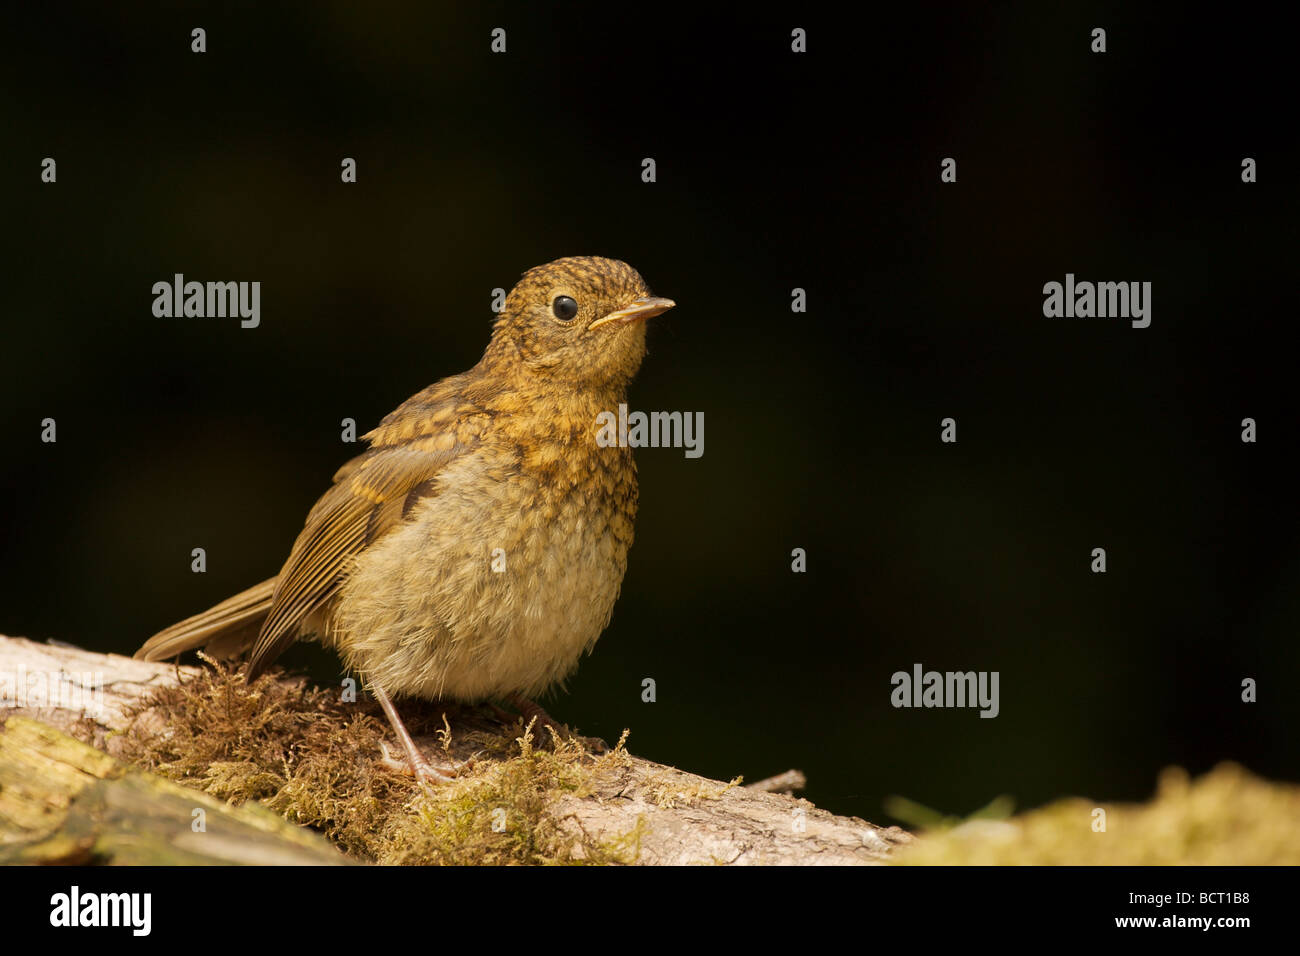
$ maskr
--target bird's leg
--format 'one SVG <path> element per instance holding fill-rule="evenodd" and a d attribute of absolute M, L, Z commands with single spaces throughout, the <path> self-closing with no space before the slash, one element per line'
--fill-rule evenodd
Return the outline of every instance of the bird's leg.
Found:
<path fill-rule="evenodd" d="M 520 694 L 510 694 L 506 699 L 526 721 L 535 719 L 539 727 L 548 727 L 556 732 L 559 736 L 564 737 L 568 735 L 568 729 L 555 720 L 538 704 Z"/>
<path fill-rule="evenodd" d="M 381 688 L 372 685 L 371 690 L 383 709 L 406 752 L 416 779 L 422 782 L 428 780 L 441 783 L 451 781 L 453 778 L 435 769 L 420 752 L 400 718 L 390 698 Z"/>

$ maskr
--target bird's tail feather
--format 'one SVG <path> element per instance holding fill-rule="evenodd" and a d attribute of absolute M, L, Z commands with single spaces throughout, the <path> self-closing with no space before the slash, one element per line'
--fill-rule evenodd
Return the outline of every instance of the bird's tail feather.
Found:
<path fill-rule="evenodd" d="M 153 661 L 169 659 L 187 651 L 202 647 L 215 657 L 234 657 L 253 644 L 270 609 L 277 578 L 271 578 L 225 600 L 206 611 L 169 626 L 151 637 L 135 654 L 135 658 Z"/>

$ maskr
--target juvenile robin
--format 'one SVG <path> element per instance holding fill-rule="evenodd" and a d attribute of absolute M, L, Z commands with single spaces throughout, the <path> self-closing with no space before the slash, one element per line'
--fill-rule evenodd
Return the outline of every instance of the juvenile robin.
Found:
<path fill-rule="evenodd" d="M 642 276 L 620 260 L 571 256 L 528 270 L 507 297 L 483 357 L 470 371 L 444 379 L 411 397 L 365 436 L 371 447 L 336 471 L 331 488 L 314 504 L 280 574 L 152 636 L 134 656 L 158 661 L 201 646 L 222 657 L 252 648 L 248 676 L 253 679 L 300 637 L 315 636 L 334 649 L 380 701 L 419 778 L 447 779 L 421 756 L 391 702 L 401 696 L 472 702 L 501 698 L 519 708 L 573 671 L 609 622 L 627 565 L 639 492 L 631 448 L 599 446 L 597 415 L 617 409 L 646 352 L 644 320 L 674 307 L 673 301 L 652 296 Z"/>

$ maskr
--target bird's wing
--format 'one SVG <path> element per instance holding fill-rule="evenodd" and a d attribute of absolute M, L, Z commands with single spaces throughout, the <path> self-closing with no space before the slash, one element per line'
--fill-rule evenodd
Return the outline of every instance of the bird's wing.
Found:
<path fill-rule="evenodd" d="M 249 678 L 257 675 L 297 638 L 299 626 L 307 616 L 333 597 L 343 582 L 347 561 L 402 522 L 421 499 L 438 493 L 438 477 L 447 464 L 466 452 L 466 445 L 446 434 L 428 435 L 385 447 L 375 447 L 344 465 L 334 476 L 334 484 L 314 506 L 278 578 L 268 614 L 255 643 L 250 660 Z"/>

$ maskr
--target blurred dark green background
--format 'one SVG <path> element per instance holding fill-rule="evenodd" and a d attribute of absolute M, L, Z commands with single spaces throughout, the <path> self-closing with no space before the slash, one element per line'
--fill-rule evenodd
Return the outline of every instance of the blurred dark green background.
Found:
<path fill-rule="evenodd" d="M 1289 34 L 1264 22 L 1099 6 L 853 14 L 800 5 L 772 15 L 508 4 L 135 5 L 57 5 L 9 12 L 0 90 L 6 292 L 0 379 L 4 525 L 0 540 L 0 631 L 130 653 L 153 631 L 277 571 L 309 507 L 354 447 L 339 443 L 340 419 L 353 416 L 363 432 L 412 392 L 475 363 L 488 339 L 491 291 L 533 265 L 574 253 L 622 257 L 680 307 L 652 324 L 651 353 L 632 392 L 633 407 L 705 412 L 705 456 L 642 449 L 639 537 L 612 625 L 565 693 L 545 700 L 558 717 L 612 740 L 627 725 L 638 753 L 718 778 L 805 769 L 815 803 L 882 822 L 889 793 L 962 814 L 1005 792 L 1028 806 L 1071 792 L 1107 799 L 1144 798 L 1166 764 L 1202 771 L 1228 757 L 1270 777 L 1300 778 L 1296 747 L 1300 550 L 1295 494 L 1296 142 Z M 891 709 L 889 676 L 913 665 L 1001 672 L 1001 714 Z M 1041 287 L 1069 271 L 1083 279 L 1152 281 L 1153 324 L 1043 318 Z M 151 285 L 178 272 L 198 280 L 260 280 L 263 322 L 153 318 Z M 957 418 L 959 444 L 939 444 L 939 419 Z M 809 54 L 789 53 L 791 27 L 809 30 Z M 1089 53 L 1091 27 L 1107 27 L 1109 53 Z M 939 184 L 943 156 L 958 159 L 958 184 Z M 358 159 L 359 183 L 339 183 L 341 158 Z M 1108 549 L 1109 573 L 1089 573 L 1091 548 Z M 1259 420 L 1259 444 L 1238 441 L 1244 416 Z M 1258 159 L 1259 183 L 1240 183 L 1241 157 Z M 1259 703 L 1240 703 L 1241 678 L 1259 680 Z M 43 157 L 58 160 L 57 185 L 38 181 Z M 808 313 L 788 311 L 794 286 L 808 289 Z M 58 444 L 39 442 L 42 418 L 58 420 Z M 793 547 L 808 549 L 808 574 L 790 573 Z M 190 573 L 190 550 L 207 548 L 208 573 Z M 508 54 L 488 52 L 495 26 L 507 29 Z M 194 26 L 207 29 L 208 53 L 189 52 Z M 640 182 L 644 156 L 658 161 L 658 183 Z M 642 678 L 657 680 L 658 703 L 640 702 Z"/>

